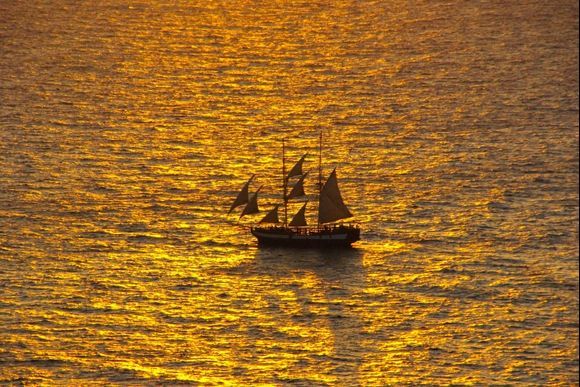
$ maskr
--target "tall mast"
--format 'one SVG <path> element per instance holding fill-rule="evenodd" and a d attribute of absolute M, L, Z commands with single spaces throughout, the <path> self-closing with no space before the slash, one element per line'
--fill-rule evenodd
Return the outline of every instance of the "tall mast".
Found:
<path fill-rule="evenodd" d="M 284 227 L 287 227 L 287 217 L 288 219 L 287 210 L 287 202 L 288 204 L 287 195 L 287 181 L 286 177 L 285 160 L 285 140 L 283 137 L 282 142 L 282 167 L 283 187 L 283 191 L 284 213 Z"/>
<path fill-rule="evenodd" d="M 318 187 L 318 197 L 320 201 L 320 199 L 322 187 L 322 131 L 321 129 L 319 136 L 319 166 Z M 318 221 L 318 228 L 320 228 L 320 221 Z M 317 219 L 320 219 L 319 215 Z"/>

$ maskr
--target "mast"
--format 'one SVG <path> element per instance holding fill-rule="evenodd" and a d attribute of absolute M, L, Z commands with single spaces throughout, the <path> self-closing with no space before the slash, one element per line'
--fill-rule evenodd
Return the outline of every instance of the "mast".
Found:
<path fill-rule="evenodd" d="M 322 129 L 319 134 L 319 166 L 318 187 L 318 197 L 320 201 L 320 199 L 322 188 Z M 317 227 L 320 228 L 320 221 L 318 221 Z"/>
<path fill-rule="evenodd" d="M 284 227 L 287 227 L 287 218 L 288 220 L 287 207 L 288 202 L 287 195 L 287 180 L 286 176 L 285 159 L 285 140 L 283 137 L 282 142 L 282 167 L 283 187 L 283 191 L 284 213 L 284 224 L 283 222 Z"/>

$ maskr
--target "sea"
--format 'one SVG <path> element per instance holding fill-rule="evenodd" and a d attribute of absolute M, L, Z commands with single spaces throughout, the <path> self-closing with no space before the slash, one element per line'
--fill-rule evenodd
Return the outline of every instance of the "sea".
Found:
<path fill-rule="evenodd" d="M 0 1 L 0 384 L 17 386 L 170 385 L 227 385 L 254 386 L 579 385 L 579 259 L 579 76 L 578 1 L 529 0 L 293 0 L 85 0 Z M 351 250 L 260 248 L 247 228 L 282 200 L 282 141 L 287 169 L 305 153 L 307 219 L 315 225 L 320 133 L 323 178 L 336 169 L 342 196 L 362 232 Z M 241 207 L 227 213 L 240 188 L 255 173 L 249 192 L 259 191 L 260 214 L 240 217 Z M 288 209 L 288 219 L 305 201 L 292 201 Z"/>

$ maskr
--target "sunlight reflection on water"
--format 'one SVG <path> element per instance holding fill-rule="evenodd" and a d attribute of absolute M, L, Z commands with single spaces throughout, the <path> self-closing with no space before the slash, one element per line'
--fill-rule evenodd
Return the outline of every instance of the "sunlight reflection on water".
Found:
<path fill-rule="evenodd" d="M 578 5 L 574 2 L 517 4 L 334 2 L 332 8 L 318 2 L 244 2 L 244 7 L 213 0 L 201 8 L 185 1 L 124 4 L 110 1 L 76 4 L 31 2 L 0 5 L 3 56 L 0 60 L 0 311 L 0 382 L 32 384 L 149 383 L 353 385 L 416 384 L 578 384 Z M 319 130 L 325 134 L 324 161 L 325 175 L 337 165 L 343 196 L 363 229 L 362 240 L 349 251 L 258 249 L 245 227 L 250 222 L 226 213 L 238 187 L 254 173 L 263 189 L 263 210 L 277 202 L 280 181 L 282 137 L 287 138 L 289 161 L 308 153 L 305 168 L 315 171 Z M 305 189 L 315 191 L 314 180 Z"/>

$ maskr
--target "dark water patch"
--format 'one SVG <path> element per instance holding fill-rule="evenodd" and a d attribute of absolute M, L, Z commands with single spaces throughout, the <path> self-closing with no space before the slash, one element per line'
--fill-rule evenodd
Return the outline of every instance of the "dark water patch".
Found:
<path fill-rule="evenodd" d="M 117 225 L 118 230 L 121 231 L 129 233 L 134 232 L 145 232 L 150 231 L 149 225 L 146 223 L 141 222 L 137 223 L 132 223 L 128 222 L 126 223 L 122 223 Z"/>
<path fill-rule="evenodd" d="M 162 322 L 178 325 L 190 325 L 199 322 L 199 320 L 194 317 L 189 317 L 177 315 L 172 315 L 167 313 L 161 312 L 160 311 L 157 315 L 159 320 L 164 321 Z"/>
<path fill-rule="evenodd" d="M 238 244 L 234 243 L 230 241 L 226 241 L 217 239 L 213 239 L 203 238 L 204 239 L 199 239 L 198 243 L 204 246 L 209 247 L 235 248 L 238 248 L 242 246 Z M 248 245 L 242 245 L 244 246 L 248 247 Z"/>
<path fill-rule="evenodd" d="M 558 280 L 557 279 L 543 276 L 538 279 L 533 281 L 534 286 L 548 289 L 558 291 L 564 291 L 569 292 L 578 291 L 579 287 L 578 282 L 574 282 L 573 280 L 568 281 Z"/>
<path fill-rule="evenodd" d="M 133 243 L 146 244 L 162 244 L 166 239 L 168 239 L 163 236 L 159 235 L 155 235 L 137 234 L 138 235 L 133 235 L 129 236 L 126 238 L 127 242 Z"/>
<path fill-rule="evenodd" d="M 97 184 L 93 184 L 86 187 L 87 191 L 102 194 L 116 194 L 120 193 L 119 189 L 118 188 L 114 188 L 110 186 L 106 186 Z"/>
<path fill-rule="evenodd" d="M 80 232 L 78 235 L 79 238 L 94 239 L 101 239 L 116 238 L 119 236 L 110 232 L 104 231 L 83 231 L 85 232 Z"/>
<path fill-rule="evenodd" d="M 188 292 L 198 288 L 202 287 L 202 284 L 198 282 L 190 282 L 188 283 L 183 283 L 175 285 L 172 288 L 173 290 L 181 292 Z M 227 298 L 227 293 L 223 293 L 223 298 Z"/>
<path fill-rule="evenodd" d="M 29 367 L 52 368 L 63 368 L 73 366 L 77 363 L 69 360 L 56 359 L 46 358 L 32 358 L 34 359 L 14 360 L 4 361 L 0 360 L 0 364 L 2 363 L 9 364 L 13 367 Z"/>
<path fill-rule="evenodd" d="M 487 206 L 490 210 L 501 211 L 506 211 L 511 209 L 513 207 L 510 204 L 504 201 L 490 201 Z"/>
<path fill-rule="evenodd" d="M 512 258 L 506 256 L 502 257 L 488 257 L 482 264 L 483 266 L 492 267 L 499 267 L 519 269 L 528 269 L 529 267 L 525 260 L 518 258 Z"/>

